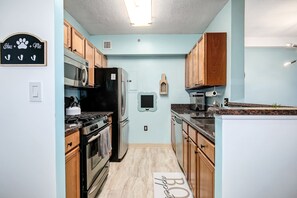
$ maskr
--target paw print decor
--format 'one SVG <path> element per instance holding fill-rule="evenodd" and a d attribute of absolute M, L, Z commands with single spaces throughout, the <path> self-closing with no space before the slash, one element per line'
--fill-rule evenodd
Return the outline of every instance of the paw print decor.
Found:
<path fill-rule="evenodd" d="M 0 61 L 0 65 L 24 65 L 28 66 L 33 65 L 38 65 L 45 66 L 47 58 L 46 57 L 47 50 L 46 46 L 46 41 L 42 41 L 37 37 L 31 34 L 23 33 L 19 33 L 21 34 L 14 34 L 5 39 L 3 42 L 0 42 L 0 56 L 1 54 Z"/>
<path fill-rule="evenodd" d="M 29 42 L 25 39 L 27 38 L 18 38 L 20 39 L 16 41 L 16 43 L 18 46 L 17 45 L 18 49 L 27 49 L 27 46 Z"/>

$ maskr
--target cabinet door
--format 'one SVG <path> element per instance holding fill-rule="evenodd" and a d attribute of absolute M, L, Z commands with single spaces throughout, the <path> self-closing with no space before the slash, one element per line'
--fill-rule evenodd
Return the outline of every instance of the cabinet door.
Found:
<path fill-rule="evenodd" d="M 198 154 L 197 163 L 198 165 L 197 170 L 198 186 L 199 184 L 198 190 L 199 192 L 197 197 L 202 198 L 214 198 L 214 183 L 215 175 L 214 177 L 215 171 L 215 169 L 213 165 L 212 164 L 202 152 L 198 149 Z"/>
<path fill-rule="evenodd" d="M 78 31 L 73 28 L 72 29 L 72 51 L 82 57 L 84 57 L 84 38 Z"/>
<path fill-rule="evenodd" d="M 107 67 L 107 59 L 105 55 L 102 55 L 102 61 L 101 59 L 102 64 L 102 67 Z"/>
<path fill-rule="evenodd" d="M 206 33 L 205 36 L 205 44 L 204 53 L 206 53 L 205 59 L 207 67 L 204 68 L 207 68 L 205 79 L 206 77 L 205 83 L 208 85 L 225 85 L 226 83 L 226 39 L 226 33 Z"/>
<path fill-rule="evenodd" d="M 188 177 L 188 149 L 189 151 L 188 146 L 188 136 L 185 132 L 184 130 L 183 132 L 183 163 L 184 173 L 187 179 Z"/>
<path fill-rule="evenodd" d="M 203 35 L 201 40 L 199 41 L 198 46 L 199 55 L 198 60 L 198 84 L 200 85 L 204 85 L 205 83 L 205 75 L 206 71 L 205 70 L 205 66 L 207 63 L 205 61 L 205 55 L 206 57 L 205 48 L 205 36 Z"/>
<path fill-rule="evenodd" d="M 192 73 L 193 65 L 193 55 L 192 50 L 188 55 L 189 59 L 188 64 L 189 72 L 188 79 L 189 87 L 192 87 L 193 85 L 193 71 Z"/>
<path fill-rule="evenodd" d="M 190 87 L 189 80 L 189 70 L 190 72 L 189 67 L 189 57 L 190 56 L 186 55 L 185 60 L 185 87 L 188 88 Z"/>
<path fill-rule="evenodd" d="M 198 63 L 199 65 L 198 59 L 199 61 L 199 49 L 198 42 L 193 49 L 193 53 L 192 60 L 193 58 L 192 65 L 192 87 L 198 86 L 199 84 L 199 75 L 198 77 L 199 72 Z"/>
<path fill-rule="evenodd" d="M 194 197 L 198 197 L 196 196 L 197 194 L 197 147 L 195 143 L 190 139 L 189 144 L 189 178 L 188 180 L 193 193 Z"/>
<path fill-rule="evenodd" d="M 64 20 L 64 47 L 68 49 L 71 49 L 71 26 L 68 22 Z"/>
<path fill-rule="evenodd" d="M 80 196 L 80 158 L 79 147 L 77 147 L 74 149 L 66 154 L 66 198 L 79 198 Z"/>
<path fill-rule="evenodd" d="M 89 68 L 88 72 L 89 70 L 88 77 L 88 82 L 90 86 L 94 86 L 94 66 L 95 54 L 94 56 L 95 50 L 93 49 L 95 49 L 93 45 L 87 40 L 85 40 L 85 58 L 89 63 Z"/>
<path fill-rule="evenodd" d="M 95 66 L 100 67 L 102 67 L 102 56 L 99 50 L 97 49 L 95 49 Z"/>

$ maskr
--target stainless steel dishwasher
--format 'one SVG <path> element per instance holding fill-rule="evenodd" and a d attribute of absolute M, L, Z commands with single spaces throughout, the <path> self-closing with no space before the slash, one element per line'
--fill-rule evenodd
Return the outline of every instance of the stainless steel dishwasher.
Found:
<path fill-rule="evenodd" d="M 179 164 L 182 169 L 183 169 L 183 145 L 182 128 L 182 119 L 176 115 L 175 114 L 174 120 L 175 118 L 175 131 L 176 147 L 176 156 Z"/>

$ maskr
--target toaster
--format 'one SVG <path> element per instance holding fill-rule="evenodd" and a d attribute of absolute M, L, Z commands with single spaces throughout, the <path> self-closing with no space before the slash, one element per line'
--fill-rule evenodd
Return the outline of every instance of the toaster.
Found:
<path fill-rule="evenodd" d="M 206 110 L 205 109 L 205 93 L 201 92 L 194 92 L 190 93 L 190 109 L 197 111 L 197 110 L 202 111 Z"/>

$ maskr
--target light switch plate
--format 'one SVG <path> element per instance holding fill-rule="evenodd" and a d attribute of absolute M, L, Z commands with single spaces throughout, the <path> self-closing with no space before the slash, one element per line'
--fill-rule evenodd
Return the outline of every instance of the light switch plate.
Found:
<path fill-rule="evenodd" d="M 30 102 L 39 102 L 43 101 L 41 99 L 41 82 L 29 82 L 29 98 Z"/>

